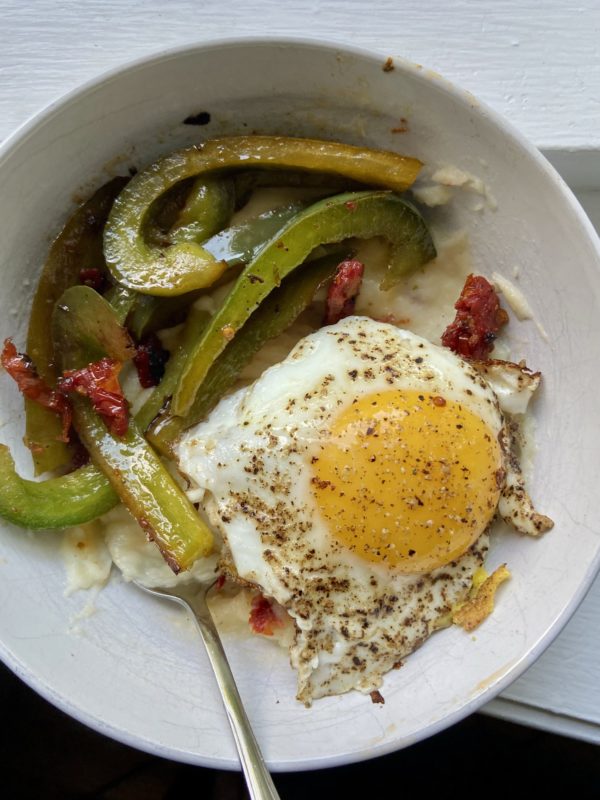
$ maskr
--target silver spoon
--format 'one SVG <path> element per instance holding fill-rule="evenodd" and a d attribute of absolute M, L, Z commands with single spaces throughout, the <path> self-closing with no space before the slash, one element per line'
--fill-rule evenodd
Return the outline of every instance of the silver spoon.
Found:
<path fill-rule="evenodd" d="M 182 586 L 175 589 L 167 590 L 157 587 L 150 588 L 133 581 L 143 591 L 156 596 L 168 598 L 177 602 L 192 614 L 203 639 L 219 688 L 233 734 L 251 800 L 279 800 L 279 795 L 274 785 L 244 709 L 225 653 L 217 630 L 207 604 L 206 597 L 214 582 L 207 585 Z"/>

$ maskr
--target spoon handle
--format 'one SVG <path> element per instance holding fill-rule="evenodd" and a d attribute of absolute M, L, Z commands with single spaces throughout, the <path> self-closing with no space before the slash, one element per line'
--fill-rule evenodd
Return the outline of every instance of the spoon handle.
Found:
<path fill-rule="evenodd" d="M 222 643 L 207 606 L 205 602 L 194 607 L 188 603 L 185 603 L 193 615 L 202 636 L 222 697 L 228 718 L 234 737 L 251 800 L 279 800 L 279 795 L 274 785 L 244 709 Z"/>

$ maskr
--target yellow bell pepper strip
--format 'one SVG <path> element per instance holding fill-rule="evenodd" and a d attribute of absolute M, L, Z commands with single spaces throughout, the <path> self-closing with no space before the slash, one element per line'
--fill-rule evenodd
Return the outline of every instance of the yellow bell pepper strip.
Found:
<path fill-rule="evenodd" d="M 149 439 L 156 448 L 165 455 L 171 455 L 172 444 L 183 431 L 203 419 L 228 389 L 232 387 L 246 364 L 257 351 L 270 339 L 274 338 L 287 329 L 310 304 L 318 288 L 333 277 L 341 256 L 334 254 L 317 260 L 290 275 L 259 307 L 244 326 L 244 335 L 234 339 L 212 365 L 190 411 L 184 418 L 170 416 L 167 409 L 157 420 L 148 433 Z M 191 330 L 180 354 L 184 357 L 194 341 Z M 185 358 L 180 358 L 179 372 Z M 168 387 L 173 390 L 175 381 Z M 143 414 L 143 407 L 138 414 Z"/>
<path fill-rule="evenodd" d="M 82 282 L 82 273 L 97 270 L 101 274 L 107 274 L 102 247 L 102 231 L 114 199 L 126 184 L 128 178 L 114 178 L 95 192 L 93 196 L 75 211 L 53 244 L 42 272 L 34 298 L 30 317 L 27 341 L 27 351 L 39 374 L 50 386 L 54 386 L 56 379 L 52 342 L 49 333 L 52 311 L 56 301 L 68 287 Z M 26 399 L 26 440 L 31 446 L 36 475 L 55 469 L 69 462 L 73 451 L 61 440 L 61 420 L 52 412 Z"/>
<path fill-rule="evenodd" d="M 242 328 L 252 313 L 285 276 L 304 262 L 309 254 L 320 245 L 338 242 L 351 237 L 364 238 L 383 236 L 391 243 L 392 249 L 386 282 L 391 283 L 435 257 L 436 251 L 427 227 L 420 214 L 412 205 L 391 192 L 372 191 L 341 194 L 318 202 L 294 217 L 259 253 L 242 273 L 223 304 L 190 354 L 172 403 L 172 413 L 178 416 L 186 416 L 214 361 Z"/>
<path fill-rule="evenodd" d="M 213 544 L 212 534 L 136 426 L 135 422 L 130 422 L 127 432 L 122 436 L 112 435 L 85 397 L 74 394 L 72 398 L 75 427 L 93 462 L 105 475 L 116 492 L 151 540 L 155 541 L 167 563 L 175 573 L 188 568 L 196 559 L 209 553 Z M 68 288 L 55 306 L 52 325 L 55 349 L 62 370 L 80 370 L 96 359 L 99 352 L 104 356 L 120 359 L 129 354 L 129 347 L 123 347 L 125 336 L 108 303 L 99 295 L 86 286 Z M 102 332 L 95 322 L 102 319 Z"/>
<path fill-rule="evenodd" d="M 108 266 L 117 282 L 142 293 L 157 295 L 181 294 L 212 285 L 227 267 L 197 242 L 182 242 L 163 249 L 151 244 L 144 237 L 154 204 L 176 184 L 192 177 L 204 177 L 237 169 L 289 169 L 329 174 L 403 192 L 413 183 L 422 165 L 418 160 L 387 152 L 316 140 L 261 136 L 218 138 L 166 156 L 134 177 L 115 202 L 105 229 L 104 246 Z"/>
<path fill-rule="evenodd" d="M 115 506 L 119 498 L 102 473 L 93 465 L 88 465 L 66 475 L 39 482 L 24 479 L 16 473 L 14 462 L 6 445 L 0 445 L 0 516 L 19 526 L 31 529 L 57 529 L 85 523 L 97 518 Z"/>

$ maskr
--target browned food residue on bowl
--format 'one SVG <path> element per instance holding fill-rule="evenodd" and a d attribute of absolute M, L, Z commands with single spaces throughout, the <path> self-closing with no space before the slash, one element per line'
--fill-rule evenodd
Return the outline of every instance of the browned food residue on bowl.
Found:
<path fill-rule="evenodd" d="M 391 133 L 398 134 L 405 133 L 409 131 L 409 126 L 407 118 L 401 117 L 397 126 L 391 128 Z"/>
<path fill-rule="evenodd" d="M 207 125 L 211 120 L 211 116 L 209 112 L 205 111 L 201 111 L 201 112 L 187 116 L 183 121 L 183 124 L 188 125 L 196 125 L 200 126 Z"/>

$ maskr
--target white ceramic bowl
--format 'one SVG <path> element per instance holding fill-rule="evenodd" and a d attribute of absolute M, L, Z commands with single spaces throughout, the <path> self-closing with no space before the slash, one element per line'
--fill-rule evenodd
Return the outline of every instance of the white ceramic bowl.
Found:
<path fill-rule="evenodd" d="M 385 705 L 374 705 L 358 692 L 317 701 L 309 711 L 295 701 L 295 678 L 282 651 L 262 640 L 225 641 L 250 716 L 271 768 L 285 770 L 335 765 L 387 753 L 434 733 L 474 711 L 514 680 L 548 645 L 576 607 L 593 578 L 600 556 L 597 486 L 600 427 L 597 421 L 600 351 L 600 254 L 597 237 L 569 190 L 538 152 L 486 107 L 426 69 L 396 60 L 392 71 L 383 71 L 384 56 L 308 41 L 243 41 L 215 43 L 171 52 L 127 66 L 85 86 L 43 112 L 14 135 L 0 150 L 0 263 L 2 267 L 0 334 L 23 342 L 30 295 L 50 240 L 72 209 L 74 192 L 90 190 L 112 174 L 209 135 L 252 131 L 333 138 L 406 152 L 434 165 L 452 164 L 483 177 L 497 201 L 497 211 L 474 212 L 457 202 L 452 208 L 450 224 L 469 230 L 476 269 L 490 274 L 494 269 L 510 278 L 519 265 L 519 284 L 549 336 L 545 342 L 532 322 L 510 323 L 513 351 L 544 372 L 544 388 L 535 408 L 538 447 L 533 494 L 540 509 L 555 518 L 555 529 L 539 541 L 504 534 L 495 540 L 490 559 L 495 564 L 507 560 L 513 575 L 492 615 L 473 637 L 454 627 L 437 634 L 384 681 Z M 3 660 L 42 695 L 83 722 L 126 743 L 171 758 L 220 768 L 237 767 L 235 750 L 202 647 L 173 606 L 152 600 L 116 579 L 99 594 L 93 616 L 72 623 L 87 601 L 82 595 L 63 597 L 64 573 L 55 533 L 29 535 L 5 524 L 0 535 L 0 650 Z M 3 415 L 2 440 L 19 449 L 22 433 L 21 402 L 10 380 L 0 381 Z M 203 129 L 180 124 L 187 115 L 209 110 L 212 122 Z M 408 121 L 408 133 L 391 133 L 402 117 Z M 21 447 L 19 464 L 26 471 L 28 460 Z"/>

